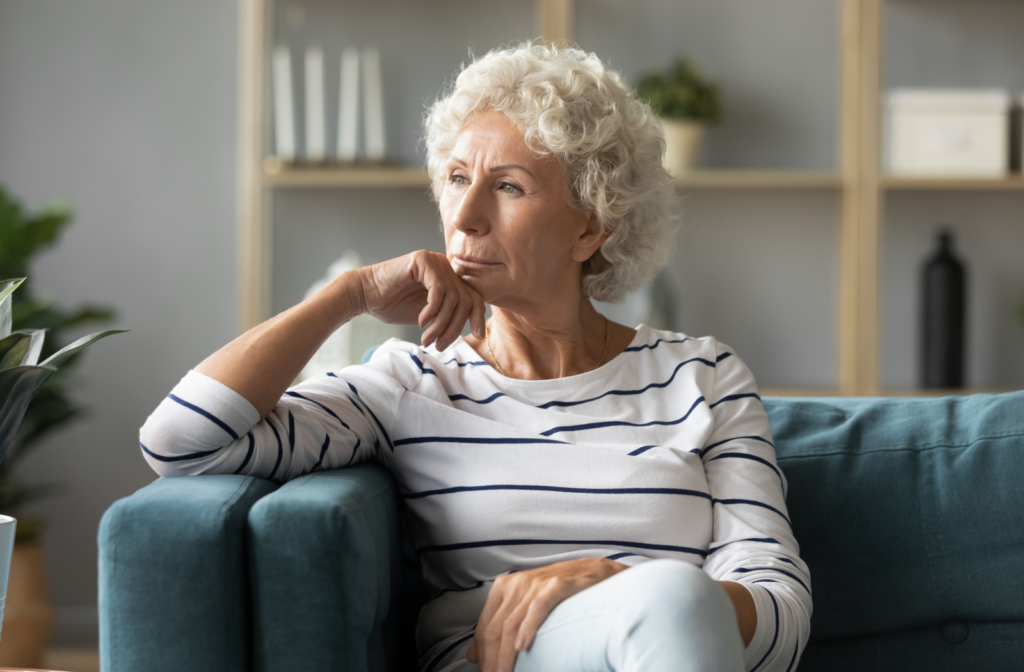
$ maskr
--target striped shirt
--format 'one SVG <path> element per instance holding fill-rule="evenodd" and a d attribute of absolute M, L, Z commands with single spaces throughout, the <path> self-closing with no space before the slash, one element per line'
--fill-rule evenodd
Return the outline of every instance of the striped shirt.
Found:
<path fill-rule="evenodd" d="M 745 653 L 748 671 L 785 672 L 794 669 L 809 636 L 811 607 L 809 570 L 800 557 L 785 504 L 786 478 L 776 464 L 768 420 L 749 369 L 730 349 L 711 337 L 695 338 L 641 326 L 626 351 L 592 372 L 551 380 L 517 380 L 498 374 L 461 338 L 443 352 L 394 339 L 382 344 L 368 363 L 315 377 L 289 389 L 266 418 L 231 388 L 192 370 L 148 418 L 140 433 L 143 455 L 161 476 L 218 473 L 250 474 L 282 482 L 310 472 L 376 461 L 396 476 L 409 531 L 433 598 L 421 611 L 416 640 L 425 666 L 471 634 L 496 576 L 584 557 L 606 557 L 631 566 L 656 558 L 673 558 L 699 565 L 714 579 L 740 582 L 750 591 L 757 609 L 757 629 Z"/>

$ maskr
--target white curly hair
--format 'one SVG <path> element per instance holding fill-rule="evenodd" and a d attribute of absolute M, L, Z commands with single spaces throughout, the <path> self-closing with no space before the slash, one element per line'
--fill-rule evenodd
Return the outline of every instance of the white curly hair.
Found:
<path fill-rule="evenodd" d="M 600 225 L 608 237 L 601 247 L 583 266 L 582 287 L 586 295 L 602 302 L 617 302 L 653 278 L 668 261 L 674 237 L 673 221 L 675 196 L 670 177 L 661 163 L 665 145 L 662 127 L 648 104 L 635 98 L 618 73 L 606 67 L 596 55 L 581 50 L 526 42 L 511 48 L 491 51 L 464 68 L 441 98 L 430 106 L 424 120 L 428 171 L 435 200 L 439 199 L 446 182 L 446 163 L 468 118 L 476 111 L 501 111 L 522 131 L 529 146 L 540 155 L 557 156 L 566 171 L 570 203 L 579 210 L 595 212 Z"/>

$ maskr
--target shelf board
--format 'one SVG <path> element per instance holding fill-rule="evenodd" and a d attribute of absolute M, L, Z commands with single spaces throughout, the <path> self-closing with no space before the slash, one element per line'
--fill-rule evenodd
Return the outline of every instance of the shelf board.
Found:
<path fill-rule="evenodd" d="M 991 177 L 921 176 L 887 175 L 882 180 L 883 188 L 890 190 L 939 190 L 962 191 L 976 190 L 983 191 L 1024 191 L 1024 178 L 1020 175 L 1014 175 L 1003 177 Z"/>
<path fill-rule="evenodd" d="M 266 160 L 264 164 L 263 179 L 266 186 L 290 188 L 372 188 L 376 187 L 421 188 L 426 189 L 431 185 L 425 168 L 381 166 L 325 167 L 297 167 L 281 164 L 275 160 Z"/>
<path fill-rule="evenodd" d="M 838 173 L 819 171 L 768 170 L 700 170 L 675 177 L 676 188 L 713 189 L 827 189 L 839 188 L 842 184 L 841 177 Z"/>
<path fill-rule="evenodd" d="M 264 163 L 263 176 L 265 184 L 272 187 L 295 188 L 311 187 L 316 188 L 397 187 L 430 187 L 430 182 L 425 169 L 416 167 L 372 166 L 330 167 L 307 167 L 284 164 L 270 156 Z M 824 172 L 766 170 L 762 171 L 719 170 L 693 171 L 673 181 L 679 189 L 799 189 L 838 188 L 842 181 L 837 174 Z"/>

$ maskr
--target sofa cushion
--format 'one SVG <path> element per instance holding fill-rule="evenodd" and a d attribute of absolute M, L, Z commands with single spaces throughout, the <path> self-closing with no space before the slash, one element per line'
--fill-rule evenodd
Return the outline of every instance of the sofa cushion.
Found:
<path fill-rule="evenodd" d="M 788 507 L 802 554 L 811 569 L 814 599 L 811 639 L 815 641 L 912 631 L 939 633 L 946 623 L 1012 622 L 1024 619 L 1024 392 L 939 398 L 845 399 L 764 399 L 775 439 L 778 461 L 789 482 Z M 935 645 L 944 641 L 935 633 Z"/>
<path fill-rule="evenodd" d="M 114 503 L 102 517 L 99 532 L 99 587 L 100 651 L 104 672 L 159 672 L 185 669 L 244 672 L 250 669 L 250 618 L 246 544 L 247 515 L 254 502 L 277 489 L 275 483 L 243 475 L 206 475 L 161 479 Z"/>
<path fill-rule="evenodd" d="M 1021 668 L 1021 661 L 1024 657 L 1024 622 L 977 622 L 951 621 L 942 624 L 906 631 L 862 637 L 815 641 L 808 646 L 799 663 L 798 672 L 912 672 L 920 670 L 931 672 L 1018 672 Z"/>
<path fill-rule="evenodd" d="M 287 482 L 252 508 L 249 518 L 254 615 L 254 668 L 260 670 L 366 670 L 373 672 L 394 669 L 403 652 L 397 649 L 397 620 L 402 616 L 399 598 L 401 579 L 401 529 L 396 488 L 388 472 L 374 465 L 359 465 L 344 469 L 310 473 Z"/>

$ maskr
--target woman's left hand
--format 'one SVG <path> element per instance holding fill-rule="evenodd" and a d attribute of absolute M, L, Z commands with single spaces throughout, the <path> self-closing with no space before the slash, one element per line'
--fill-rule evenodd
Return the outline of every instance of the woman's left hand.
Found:
<path fill-rule="evenodd" d="M 572 596 L 626 569 L 626 565 L 602 558 L 585 558 L 500 576 L 495 580 L 475 630 L 475 636 L 467 655 L 468 662 L 477 663 L 482 672 L 512 672 L 518 652 L 529 648 L 540 626 L 558 604 Z"/>

